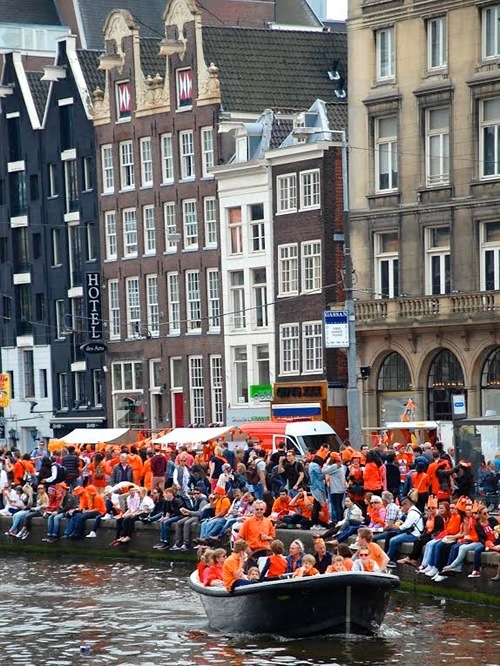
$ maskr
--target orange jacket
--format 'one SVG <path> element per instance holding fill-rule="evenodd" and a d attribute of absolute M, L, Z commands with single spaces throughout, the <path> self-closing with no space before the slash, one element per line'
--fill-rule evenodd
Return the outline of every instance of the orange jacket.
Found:
<path fill-rule="evenodd" d="M 417 473 L 413 474 L 411 479 L 413 488 L 416 489 L 419 494 L 427 493 L 429 489 L 429 484 L 430 480 L 428 474 L 424 472 Z"/>
<path fill-rule="evenodd" d="M 283 555 L 277 554 L 273 554 L 267 558 L 269 565 L 266 574 L 266 578 L 276 578 L 285 573 L 287 569 L 287 559 Z"/>
<path fill-rule="evenodd" d="M 151 468 L 151 461 L 148 457 L 144 463 L 142 472 L 143 476 L 143 486 L 151 491 L 152 489 L 152 480 L 153 476 Z"/>
<path fill-rule="evenodd" d="M 143 474 L 143 462 L 141 457 L 137 454 L 129 454 L 128 459 L 128 464 L 132 467 L 134 484 L 140 485 L 140 481 Z"/>
<path fill-rule="evenodd" d="M 382 469 L 382 465 L 380 468 L 374 462 L 370 462 L 365 465 L 364 472 L 364 489 L 367 491 L 376 491 L 382 489 L 384 485 L 384 481 L 381 469 Z"/>

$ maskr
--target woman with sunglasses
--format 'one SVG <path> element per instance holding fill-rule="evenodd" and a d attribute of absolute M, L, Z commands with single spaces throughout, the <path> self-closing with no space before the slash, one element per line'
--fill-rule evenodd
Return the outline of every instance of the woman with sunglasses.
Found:
<path fill-rule="evenodd" d="M 371 557 L 370 549 L 367 547 L 360 547 L 356 557 L 353 564 L 352 571 L 365 572 L 379 572 L 380 569 L 377 563 Z"/>
<path fill-rule="evenodd" d="M 417 573 L 421 573 L 430 576 L 432 571 L 432 577 L 438 573 L 438 570 L 434 563 L 436 555 L 435 551 L 446 536 L 454 540 L 459 538 L 462 524 L 462 516 L 458 510 L 455 502 L 450 505 L 450 517 L 444 530 L 433 539 L 426 544 L 422 561 L 421 566 L 417 569 Z"/>
<path fill-rule="evenodd" d="M 460 573 L 465 560 L 469 551 L 475 551 L 478 547 L 482 546 L 477 532 L 478 516 L 478 507 L 469 502 L 466 507 L 466 514 L 463 525 L 464 536 L 452 545 L 448 558 L 448 563 L 433 579 L 434 582 L 442 582 L 451 573 Z"/>

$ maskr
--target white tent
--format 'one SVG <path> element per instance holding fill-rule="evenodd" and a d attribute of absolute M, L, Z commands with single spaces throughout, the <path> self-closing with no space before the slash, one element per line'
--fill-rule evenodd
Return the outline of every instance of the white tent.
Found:
<path fill-rule="evenodd" d="M 130 428 L 120 428 L 116 429 L 112 428 L 78 428 L 73 430 L 58 441 L 68 444 L 79 444 L 116 443 L 121 443 L 129 441 L 128 433 L 130 432 Z M 135 436 L 132 438 L 135 440 Z"/>
<path fill-rule="evenodd" d="M 164 436 L 154 439 L 152 444 L 175 444 L 179 445 L 188 444 L 200 444 L 219 437 L 227 433 L 231 428 L 227 426 L 222 427 L 202 428 L 176 428 Z"/>

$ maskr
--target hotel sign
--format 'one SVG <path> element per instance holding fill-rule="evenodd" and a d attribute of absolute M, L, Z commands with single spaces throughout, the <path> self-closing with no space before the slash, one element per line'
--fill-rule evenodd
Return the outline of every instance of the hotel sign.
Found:
<path fill-rule="evenodd" d="M 88 333 L 90 340 L 101 340 L 103 336 L 102 313 L 102 294 L 100 273 L 96 272 L 87 272 L 85 285 L 86 293 L 87 314 L 88 322 Z"/>

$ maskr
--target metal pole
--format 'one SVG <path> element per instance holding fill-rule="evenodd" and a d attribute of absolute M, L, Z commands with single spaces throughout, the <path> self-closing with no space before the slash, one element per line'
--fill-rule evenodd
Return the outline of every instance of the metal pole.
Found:
<path fill-rule="evenodd" d="M 360 447 L 362 443 L 362 436 L 360 402 L 357 373 L 356 341 L 355 312 L 353 296 L 353 284 L 352 279 L 353 273 L 350 238 L 349 199 L 347 138 L 345 130 L 342 130 L 342 168 L 343 190 L 343 216 L 344 238 L 344 269 L 345 309 L 348 314 L 349 347 L 347 352 L 348 372 L 347 404 L 348 412 L 349 442 L 355 447 Z"/>

